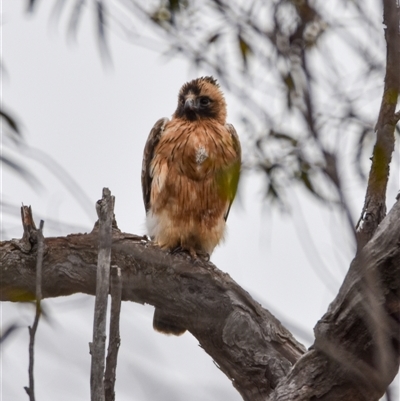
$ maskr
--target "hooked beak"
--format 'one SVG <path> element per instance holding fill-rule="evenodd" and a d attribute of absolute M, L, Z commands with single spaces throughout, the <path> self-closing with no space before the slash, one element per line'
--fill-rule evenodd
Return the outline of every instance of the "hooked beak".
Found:
<path fill-rule="evenodd" d="M 189 97 L 189 98 L 186 99 L 184 106 L 184 110 L 192 110 L 192 111 L 196 109 L 195 99 L 194 101 L 194 99 Z"/>

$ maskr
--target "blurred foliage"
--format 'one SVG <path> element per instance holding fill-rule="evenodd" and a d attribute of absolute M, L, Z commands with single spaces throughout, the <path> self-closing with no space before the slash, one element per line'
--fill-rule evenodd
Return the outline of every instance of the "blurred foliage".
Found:
<path fill-rule="evenodd" d="M 8 125 L 11 130 L 10 132 L 15 135 L 20 136 L 21 134 L 20 130 L 19 125 L 13 117 L 9 114 L 3 110 L 0 110 L 0 117 L 3 118 Z"/>
<path fill-rule="evenodd" d="M 54 14 L 58 19 L 62 13 L 69 15 L 68 32 L 76 36 L 83 9 L 90 5 L 96 16 L 96 30 L 102 55 L 108 55 L 106 27 L 135 43 L 158 43 L 157 48 L 171 58 L 181 54 L 198 68 L 214 75 L 240 102 L 241 133 L 245 158 L 244 168 L 257 169 L 265 174 L 267 185 L 266 197 L 284 204 L 290 185 L 298 183 L 309 193 L 318 199 L 346 206 L 343 190 L 342 175 L 350 170 L 364 181 L 369 167 L 365 155 L 370 152 L 382 89 L 385 70 L 385 44 L 382 26 L 382 6 L 380 0 L 339 0 L 333 3 L 308 0 L 272 0 L 267 2 L 260 0 L 156 0 L 144 2 L 137 0 L 54 0 Z M 32 12 L 39 1 L 29 0 L 27 9 Z M 351 147 L 351 158 L 347 157 L 349 142 Z"/>
<path fill-rule="evenodd" d="M 14 147 L 18 148 L 25 142 L 21 132 L 20 122 L 8 111 L 5 111 L 2 104 L 2 109 L 0 109 L 0 121 L 2 134 L 2 142 L 3 148 L 0 156 L 0 160 L 3 165 L 9 168 L 27 181 L 31 186 L 39 186 L 39 183 L 35 177 L 22 165 L 20 161 L 16 160 L 7 152 L 7 148 Z"/>
<path fill-rule="evenodd" d="M 23 124 L 10 112 L 5 110 L 4 105 L 0 111 L 0 121 L 2 134 L 2 151 L 0 155 L 0 160 L 2 165 L 10 169 L 20 177 L 24 179 L 31 187 L 37 191 L 43 190 L 43 186 L 40 180 L 31 171 L 29 167 L 30 162 L 35 161 L 45 167 L 53 175 L 58 178 L 86 212 L 91 218 L 93 213 L 93 207 L 91 201 L 78 183 L 60 164 L 44 151 L 34 148 L 27 143 L 22 133 Z M 2 199 L 0 205 L 3 211 L 10 215 L 20 208 L 15 205 L 11 204 Z M 57 221 L 50 220 L 50 224 L 54 227 L 72 227 L 77 228 L 77 225 L 73 226 Z M 0 233 L 5 234 L 2 226 Z M 24 163 L 28 163 L 28 167 L 24 167 Z"/>
<path fill-rule="evenodd" d="M 8 338 L 10 338 L 10 336 L 14 331 L 20 327 L 18 324 L 14 323 L 13 323 L 4 328 L 2 328 L 2 331 L 0 335 L 0 344 L 4 343 L 4 341 Z"/>

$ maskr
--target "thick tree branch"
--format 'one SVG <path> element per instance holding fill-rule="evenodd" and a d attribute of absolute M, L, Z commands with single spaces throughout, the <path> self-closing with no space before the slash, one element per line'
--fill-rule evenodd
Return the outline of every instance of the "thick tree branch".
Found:
<path fill-rule="evenodd" d="M 245 400 L 265 400 L 280 379 L 288 373 L 293 363 L 306 351 L 280 323 L 276 318 L 256 302 L 225 273 L 218 270 L 213 264 L 199 261 L 195 263 L 185 255 L 169 255 L 141 237 L 122 233 L 113 229 L 112 263 L 120 267 L 122 274 L 122 299 L 153 305 L 174 314 L 199 341 L 204 350 L 214 359 L 220 368 L 232 381 Z M 93 295 L 95 291 L 98 233 L 95 229 L 92 233 L 45 239 L 47 253 L 44 258 L 42 291 L 44 297 L 55 297 L 80 292 Z M 15 301 L 28 299 L 34 295 L 35 254 L 22 248 L 20 239 L 2 243 L 0 247 L 1 267 L 1 299 Z"/>
<path fill-rule="evenodd" d="M 378 120 L 375 128 L 377 136 L 372 158 L 372 162 L 364 205 L 360 219 L 357 225 L 358 247 L 359 251 L 369 241 L 378 226 L 386 214 L 386 192 L 389 175 L 390 164 L 395 142 L 394 134 L 397 118 L 395 113 L 400 87 L 400 10 L 398 2 L 390 0 L 383 0 L 385 32 L 385 38 L 387 46 L 386 71 L 384 89 Z"/>
<path fill-rule="evenodd" d="M 315 328 L 316 341 L 312 349 L 301 358 L 287 377 L 279 383 L 272 399 L 285 401 L 318 399 L 325 401 L 329 400 L 370 401 L 378 400 L 398 372 L 400 357 L 400 200 L 395 205 L 379 227 L 375 235 L 353 261 L 338 295 Z"/>
<path fill-rule="evenodd" d="M 113 230 L 112 263 L 122 267 L 122 299 L 142 303 L 148 303 L 174 314 L 199 341 L 201 345 L 232 381 L 245 400 L 308 400 L 314 397 L 324 400 L 377 400 L 397 373 L 399 361 L 400 282 L 400 202 L 398 201 L 381 225 L 374 237 L 353 262 L 339 294 L 315 329 L 316 339 L 314 348 L 299 359 L 305 350 L 274 317 L 257 303 L 227 275 L 210 263 L 190 260 L 186 255 L 170 255 L 143 238 Z M 46 252 L 44 257 L 42 291 L 44 297 L 53 297 L 81 292 L 94 295 L 95 291 L 98 229 L 91 233 L 45 239 Z M 16 301 L 34 298 L 36 252 L 20 245 L 23 240 L 12 240 L 0 244 L 1 270 L 1 299 Z"/>

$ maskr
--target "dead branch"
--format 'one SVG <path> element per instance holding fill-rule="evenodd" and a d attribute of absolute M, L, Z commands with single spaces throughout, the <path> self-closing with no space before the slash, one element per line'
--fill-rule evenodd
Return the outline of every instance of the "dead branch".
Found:
<path fill-rule="evenodd" d="M 348 274 L 338 295 L 315 329 L 316 339 L 313 349 L 301 357 L 305 350 L 280 323 L 277 319 L 255 301 L 225 273 L 217 269 L 212 263 L 194 262 L 184 254 L 170 255 L 139 236 L 113 231 L 111 262 L 121 268 L 122 300 L 150 304 L 174 314 L 198 340 L 203 348 L 216 362 L 221 369 L 232 381 L 245 400 L 308 400 L 314 396 L 324 400 L 333 399 L 370 401 L 378 399 L 398 371 L 399 349 L 398 339 L 400 304 L 400 202 L 397 202 L 372 239 L 352 263 Z M 91 233 L 45 239 L 46 251 L 44 256 L 42 289 L 43 297 L 53 297 L 81 292 L 91 295 L 95 294 L 98 230 Z M 36 252 L 20 246 L 20 240 L 12 240 L 0 244 L 1 270 L 1 299 L 15 301 L 32 297 L 35 291 L 35 268 Z M 379 282 L 379 297 L 374 295 L 375 308 L 385 312 L 380 318 L 384 323 L 384 342 L 387 346 L 387 367 L 382 375 L 378 368 L 380 362 L 376 359 L 382 339 L 376 338 L 369 325 L 371 304 L 367 295 L 366 272 L 370 272 Z"/>
<path fill-rule="evenodd" d="M 284 328 L 276 318 L 255 301 L 225 273 L 218 270 L 212 263 L 194 262 L 185 255 L 170 255 L 141 237 L 113 230 L 111 263 L 120 267 L 122 274 L 122 300 L 150 304 L 174 314 L 199 341 L 204 350 L 213 358 L 221 369 L 232 381 L 245 400 L 264 400 L 281 378 L 287 374 L 293 364 L 305 351 L 304 347 L 295 340 L 289 331 Z M 80 234 L 45 239 L 47 253 L 44 258 L 42 291 L 44 297 L 54 297 L 81 292 L 94 295 L 96 286 L 96 274 L 98 230 L 94 230 L 89 234 Z M 35 252 L 27 252 L 21 249 L 19 239 L 0 244 L 1 270 L 2 278 L 0 295 L 2 300 L 17 301 L 31 297 L 35 288 L 33 283 Z"/>
<path fill-rule="evenodd" d="M 45 221 L 41 220 L 39 230 L 36 230 L 31 209 L 30 207 L 22 206 L 21 209 L 21 213 L 24 230 L 24 238 L 27 240 L 34 232 L 35 236 L 35 241 L 37 241 L 37 251 L 36 274 L 36 278 L 35 282 L 36 286 L 36 303 L 35 316 L 33 325 L 28 327 L 29 333 L 29 364 L 28 368 L 29 378 L 29 386 L 24 388 L 29 397 L 29 401 L 35 401 L 34 380 L 34 350 L 35 338 L 41 314 L 41 305 L 42 293 L 41 289 L 42 277 L 42 268 L 44 248 L 43 230 L 44 222 Z"/>
<path fill-rule="evenodd" d="M 107 353 L 105 374 L 104 381 L 105 397 L 105 401 L 115 401 L 115 391 L 116 371 L 118 352 L 121 340 L 120 339 L 120 332 L 119 327 L 121 304 L 122 287 L 121 276 L 121 269 L 116 266 L 111 266 L 111 284 L 110 288 L 111 302 L 110 320 L 109 339 L 108 351 Z"/>
<path fill-rule="evenodd" d="M 107 304 L 110 282 L 110 268 L 111 254 L 112 232 L 112 226 L 114 214 L 114 198 L 108 188 L 103 188 L 103 198 L 97 202 L 96 208 L 99 219 L 98 230 L 98 256 L 97 265 L 96 292 L 93 329 L 93 341 L 90 345 L 90 351 L 92 356 L 91 367 L 91 377 L 90 381 L 91 389 L 91 401 L 104 401 L 105 397 L 103 380 L 104 374 L 106 330 Z"/>
<path fill-rule="evenodd" d="M 398 201 L 379 227 L 374 236 L 353 261 L 339 293 L 325 314 L 317 324 L 314 330 L 316 339 L 312 349 L 299 360 L 286 378 L 280 382 L 272 399 L 285 401 L 317 399 L 325 401 L 329 400 L 376 401 L 381 397 L 398 372 L 400 351 L 400 220 L 400 202 Z M 380 328 L 370 324 L 373 319 L 379 320 Z M 369 276 L 375 280 L 373 289 Z M 383 356 L 386 365 L 382 368 Z"/>

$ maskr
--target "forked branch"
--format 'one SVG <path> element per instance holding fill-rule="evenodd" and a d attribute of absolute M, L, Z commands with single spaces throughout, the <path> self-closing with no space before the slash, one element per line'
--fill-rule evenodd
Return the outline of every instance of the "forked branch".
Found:
<path fill-rule="evenodd" d="M 142 237 L 113 230 L 111 263 L 121 268 L 122 300 L 150 304 L 163 309 L 174 315 L 196 337 L 203 348 L 216 362 L 245 400 L 308 400 L 314 397 L 323 400 L 351 400 L 376 401 L 397 373 L 399 364 L 400 258 L 400 202 L 398 201 L 380 226 L 375 235 L 354 260 L 338 295 L 316 327 L 316 341 L 312 350 L 306 353 L 304 349 L 270 312 L 263 308 L 245 291 L 227 275 L 208 262 L 194 262 L 184 254 L 170 255 Z M 43 297 L 53 297 L 81 292 L 95 295 L 98 229 L 91 233 L 45 239 L 46 252 L 43 262 L 43 276 L 42 289 Z M 26 251 L 17 240 L 2 243 L 0 247 L 1 267 L 1 299 L 17 301 L 35 295 L 35 249 Z M 383 330 L 378 330 L 375 321 L 379 322 Z"/>

